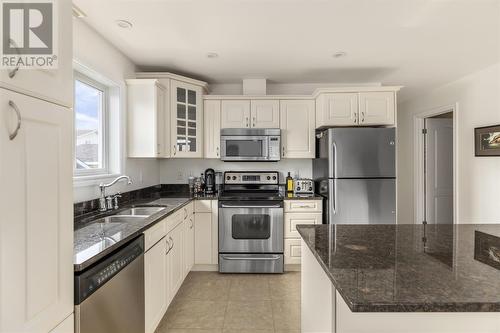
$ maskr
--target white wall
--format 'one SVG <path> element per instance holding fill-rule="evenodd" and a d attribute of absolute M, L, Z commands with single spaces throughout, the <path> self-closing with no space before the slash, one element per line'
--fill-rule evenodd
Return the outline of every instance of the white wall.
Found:
<path fill-rule="evenodd" d="M 415 114 L 447 105 L 458 103 L 457 119 L 458 123 L 458 178 L 458 223 L 500 223 L 499 195 L 500 181 L 500 157 L 474 157 L 474 127 L 500 124 L 500 63 L 441 87 L 427 94 L 401 104 L 398 110 L 398 223 L 413 223 L 414 211 L 414 145 L 413 130 Z"/>
<path fill-rule="evenodd" d="M 112 194 L 117 191 L 128 191 L 159 184 L 159 162 L 154 159 L 126 159 L 126 138 L 125 134 L 126 124 L 126 92 L 125 79 L 134 77 L 135 65 L 125 56 L 94 30 L 79 19 L 74 19 L 73 34 L 74 59 L 79 63 L 104 77 L 116 85 L 116 99 L 117 111 L 111 120 L 113 122 L 112 127 L 118 129 L 112 146 L 115 151 L 117 163 L 121 168 L 120 173 L 129 175 L 133 180 L 133 185 L 118 184 L 110 190 Z M 79 202 L 96 198 L 100 195 L 97 184 L 101 181 L 76 184 L 74 188 L 74 202 Z"/>
<path fill-rule="evenodd" d="M 354 84 L 352 83 L 348 84 L 328 83 L 296 83 L 284 84 L 268 82 L 267 85 L 267 95 L 311 95 L 315 90 L 319 88 L 342 87 L 357 86 L 355 87 L 366 86 L 380 86 L 380 83 L 358 83 Z M 243 87 L 242 83 L 231 83 L 227 84 L 210 84 L 209 89 L 211 95 L 241 95 L 243 92 Z"/>
<path fill-rule="evenodd" d="M 189 176 L 198 176 L 208 168 L 212 168 L 216 171 L 235 171 L 242 170 L 277 171 L 281 172 L 280 182 L 284 183 L 283 177 L 286 177 L 287 173 L 291 172 L 292 177 L 299 175 L 304 178 L 312 178 L 312 160 L 308 159 L 285 159 L 278 162 L 224 162 L 214 159 L 174 159 L 170 160 L 161 160 L 160 165 L 161 183 L 175 184 L 186 183 Z"/>

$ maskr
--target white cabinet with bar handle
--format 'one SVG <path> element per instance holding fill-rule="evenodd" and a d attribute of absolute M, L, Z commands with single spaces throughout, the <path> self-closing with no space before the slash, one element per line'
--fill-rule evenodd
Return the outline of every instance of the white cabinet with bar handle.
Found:
<path fill-rule="evenodd" d="M 316 128 L 336 126 L 394 126 L 396 119 L 396 95 L 400 87 L 385 87 L 383 91 L 372 90 L 366 89 L 362 91 L 347 91 L 318 92 L 316 100 Z"/>
<path fill-rule="evenodd" d="M 70 109 L 0 87 L 0 209 L 2 213 L 0 220 L 0 252 L 2 256 L 0 263 L 0 332 L 49 332 L 68 318 L 74 311 L 73 268 L 73 185 L 72 181 L 73 173 L 73 113 Z"/>
<path fill-rule="evenodd" d="M 315 158 L 315 111 L 314 100 L 280 100 L 280 126 L 281 130 L 282 158 Z"/>
<path fill-rule="evenodd" d="M 279 100 L 261 99 L 254 99 L 250 100 L 221 100 L 221 128 L 279 128 L 280 124 L 280 119 Z"/>
<path fill-rule="evenodd" d="M 204 103 L 204 158 L 220 158 L 220 141 L 221 119 L 221 100 L 205 100 Z"/>
<path fill-rule="evenodd" d="M 126 81 L 128 90 L 128 157 L 145 158 L 150 157 L 157 158 L 170 157 L 169 137 L 167 134 L 169 130 L 167 123 L 169 115 L 166 106 L 166 87 L 161 84 L 155 79 L 131 79 Z"/>
<path fill-rule="evenodd" d="M 284 253 L 285 269 L 289 269 L 301 263 L 301 245 L 300 236 L 295 227 L 299 224 L 322 224 L 322 199 L 317 200 L 285 200 L 284 205 Z"/>

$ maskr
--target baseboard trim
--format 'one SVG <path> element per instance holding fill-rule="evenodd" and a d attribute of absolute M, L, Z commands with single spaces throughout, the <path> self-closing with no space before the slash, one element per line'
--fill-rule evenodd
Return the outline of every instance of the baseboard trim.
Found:
<path fill-rule="evenodd" d="M 191 270 L 192 271 L 218 271 L 218 264 L 197 264 L 196 266 L 195 264 Z"/>

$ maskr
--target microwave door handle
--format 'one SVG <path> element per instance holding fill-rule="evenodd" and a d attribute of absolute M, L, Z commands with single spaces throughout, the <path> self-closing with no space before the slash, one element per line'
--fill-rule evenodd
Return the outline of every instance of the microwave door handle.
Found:
<path fill-rule="evenodd" d="M 263 158 L 264 156 L 266 160 L 267 159 L 269 158 L 269 137 L 267 136 L 262 138 L 263 150 Z"/>

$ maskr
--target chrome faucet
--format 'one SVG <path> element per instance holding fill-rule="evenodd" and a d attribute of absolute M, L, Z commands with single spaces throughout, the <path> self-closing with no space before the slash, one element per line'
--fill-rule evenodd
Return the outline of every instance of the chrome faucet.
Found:
<path fill-rule="evenodd" d="M 99 205 L 99 210 L 102 212 L 113 209 L 117 209 L 118 207 L 118 196 L 114 197 L 106 197 L 106 193 L 105 192 L 106 188 L 113 186 L 114 184 L 123 179 L 126 179 L 128 184 L 132 184 L 131 178 L 125 175 L 123 175 L 118 177 L 111 182 L 107 184 L 102 183 L 99 185 L 101 196 L 100 194 Z M 113 205 L 112 201 L 115 200 L 114 205 Z M 106 203 L 109 202 L 109 204 Z"/>

